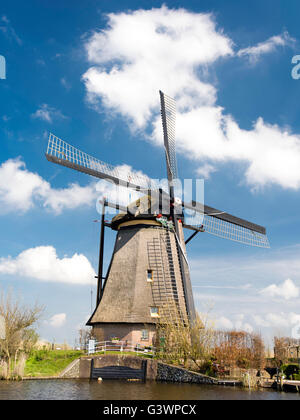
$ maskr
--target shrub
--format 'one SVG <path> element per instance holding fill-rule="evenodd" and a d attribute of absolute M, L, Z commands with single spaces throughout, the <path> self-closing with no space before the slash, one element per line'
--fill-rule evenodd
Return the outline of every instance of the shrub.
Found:
<path fill-rule="evenodd" d="M 213 363 L 212 361 L 208 361 L 204 363 L 200 366 L 200 372 L 208 376 L 215 376 L 215 371 L 213 367 Z"/>
<path fill-rule="evenodd" d="M 292 378 L 294 374 L 299 374 L 299 366 L 296 364 L 285 364 L 281 366 L 281 369 L 287 379 L 291 379 Z"/>

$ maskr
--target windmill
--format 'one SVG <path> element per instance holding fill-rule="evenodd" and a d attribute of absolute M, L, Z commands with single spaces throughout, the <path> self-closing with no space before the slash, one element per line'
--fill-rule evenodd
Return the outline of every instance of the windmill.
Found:
<path fill-rule="evenodd" d="M 175 143 L 176 102 L 161 91 L 160 98 L 164 145 L 167 169 L 168 187 L 163 189 L 149 178 L 135 173 L 126 173 L 79 150 L 50 133 L 46 157 L 50 161 L 76 170 L 143 194 L 140 198 L 126 207 L 103 198 L 102 205 L 99 262 L 96 307 L 87 324 L 93 327 L 93 334 L 100 340 L 110 340 L 114 335 L 122 339 L 150 345 L 154 339 L 157 321 L 163 316 L 188 322 L 196 318 L 189 267 L 186 252 L 186 245 L 200 232 L 206 232 L 217 236 L 257 247 L 269 247 L 265 228 L 222 211 L 195 201 L 186 202 L 176 199 L 174 186 L 178 177 Z M 117 232 L 113 253 L 105 278 L 103 271 L 104 231 L 107 226 Z M 105 219 L 105 211 L 107 206 L 117 208 L 121 212 L 108 223 Z M 191 230 L 192 234 L 185 240 L 183 229 Z"/>

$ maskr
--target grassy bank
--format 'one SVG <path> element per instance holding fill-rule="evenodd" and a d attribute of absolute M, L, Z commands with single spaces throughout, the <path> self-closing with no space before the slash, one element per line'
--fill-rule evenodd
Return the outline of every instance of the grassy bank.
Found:
<path fill-rule="evenodd" d="M 83 352 L 72 350 L 40 350 L 36 351 L 27 359 L 25 367 L 24 376 L 36 377 L 49 376 L 57 376 L 61 372 L 75 359 L 83 355 Z"/>

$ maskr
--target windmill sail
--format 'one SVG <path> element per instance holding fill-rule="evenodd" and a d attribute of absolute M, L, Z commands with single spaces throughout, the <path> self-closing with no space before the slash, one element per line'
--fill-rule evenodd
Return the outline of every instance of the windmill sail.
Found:
<path fill-rule="evenodd" d="M 71 168 L 98 178 L 104 179 L 119 185 L 131 188 L 142 192 L 158 188 L 155 181 L 145 176 L 127 171 L 106 163 L 83 152 L 50 133 L 46 155 L 47 160 Z"/>
<path fill-rule="evenodd" d="M 163 92 L 159 91 L 160 95 L 161 107 L 161 113 L 163 129 L 164 140 L 164 144 L 166 156 L 168 176 L 169 183 L 173 180 L 178 178 L 177 168 L 175 135 L 176 111 L 176 104 L 175 100 L 164 94 Z"/>
<path fill-rule="evenodd" d="M 266 230 L 264 227 L 236 217 L 224 212 L 212 208 L 208 206 L 193 202 L 193 204 L 183 204 L 184 208 L 189 210 L 193 210 L 193 214 L 191 216 L 190 212 L 185 211 L 185 223 L 186 227 L 196 230 L 203 230 L 208 233 L 227 239 L 253 246 L 265 248 L 269 248 L 269 242 L 266 234 Z"/>
<path fill-rule="evenodd" d="M 176 112 L 176 104 L 175 100 L 166 95 L 161 91 L 159 90 L 161 106 L 161 112 L 163 131 L 165 153 L 166 157 L 169 191 L 171 202 L 174 203 L 174 185 L 173 181 L 178 178 L 177 168 L 175 134 Z M 174 207 L 171 205 L 171 216 L 174 224 L 176 241 L 181 272 L 187 312 L 190 320 L 195 320 L 196 316 L 189 269 L 185 252 L 184 236 L 182 230 L 182 225 L 179 226 L 177 215 L 174 214 Z"/>

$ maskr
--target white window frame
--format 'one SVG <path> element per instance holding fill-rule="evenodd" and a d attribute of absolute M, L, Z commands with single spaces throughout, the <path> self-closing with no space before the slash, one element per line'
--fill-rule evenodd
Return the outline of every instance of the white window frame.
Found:
<path fill-rule="evenodd" d="M 160 315 L 159 307 L 157 307 L 151 306 L 150 309 L 150 313 L 151 317 L 157 318 L 161 316 Z M 153 309 L 157 310 L 156 312 L 152 312 Z"/>

